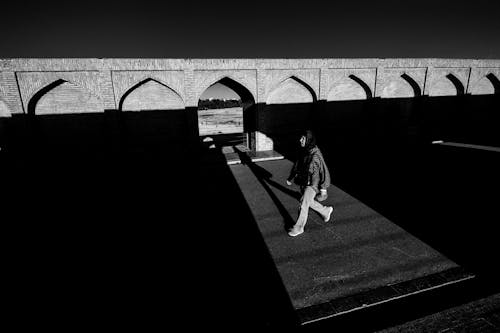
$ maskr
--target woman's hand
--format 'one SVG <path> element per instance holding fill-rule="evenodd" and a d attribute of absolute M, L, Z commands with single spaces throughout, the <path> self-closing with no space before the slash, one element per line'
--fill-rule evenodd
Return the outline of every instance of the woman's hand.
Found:
<path fill-rule="evenodd" d="M 316 196 L 316 200 L 319 201 L 323 201 L 327 199 L 328 197 L 327 190 L 325 189 L 321 189 L 319 194 Z"/>

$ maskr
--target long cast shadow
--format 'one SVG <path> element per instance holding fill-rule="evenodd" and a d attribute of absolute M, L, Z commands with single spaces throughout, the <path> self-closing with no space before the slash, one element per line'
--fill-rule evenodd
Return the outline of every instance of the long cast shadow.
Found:
<path fill-rule="evenodd" d="M 193 315 L 210 326 L 220 325 L 220 304 L 235 301 L 223 316 L 233 319 L 227 325 L 247 325 L 249 321 L 257 326 L 270 326 L 293 322 L 293 311 L 276 269 L 241 191 L 221 155 L 212 159 L 213 168 L 198 167 L 181 144 L 198 137 L 196 131 L 182 133 L 196 122 L 196 112 L 189 110 L 167 113 L 107 115 L 102 114 L 42 116 L 32 120 L 20 115 L 8 119 L 7 155 L 3 154 L 3 160 L 16 158 L 2 184 L 8 198 L 4 206 L 16 216 L 11 239 L 17 269 L 13 270 L 23 296 L 29 295 L 42 323 L 56 322 L 65 316 L 69 321 L 95 323 L 102 319 L 113 325 L 144 327 L 145 323 L 165 325 L 192 320 Z M 489 279 L 490 286 L 499 280 L 489 255 L 499 252 L 494 227 L 499 213 L 495 211 L 497 197 L 485 192 L 498 189 L 498 155 L 423 145 L 433 139 L 498 146 L 500 142 L 497 129 L 499 98 L 495 95 L 384 101 L 334 102 L 318 105 L 312 117 L 308 106 L 274 108 L 267 113 L 269 128 L 257 128 L 276 141 L 275 149 L 286 154 L 296 138 L 294 133 L 309 120 L 317 132 L 327 163 L 331 161 L 336 184 L 456 262 Z M 30 151 L 25 148 L 38 138 L 44 151 Z M 263 180 L 263 186 L 273 199 L 270 186 L 277 185 Z M 129 143 L 140 151 L 137 155 L 128 151 Z M 114 147 L 115 139 L 120 147 L 118 155 Z M 255 170 L 265 180 L 265 172 Z M 176 308 L 166 307 L 166 299 Z M 286 133 L 279 132 L 291 124 Z"/>
<path fill-rule="evenodd" d="M 274 192 L 269 187 L 268 183 L 279 189 L 285 193 L 297 199 L 300 195 L 296 191 L 290 190 L 285 188 L 279 184 L 271 180 L 272 174 L 263 168 L 255 164 L 247 154 L 241 151 L 235 147 L 235 151 L 238 153 L 241 163 L 249 167 L 249 168 L 270 197 L 271 199 L 278 209 L 280 213 L 283 218 L 284 229 L 288 231 L 292 228 L 296 221 L 291 217 L 286 208 L 281 202 Z"/>
<path fill-rule="evenodd" d="M 244 327 L 297 327 L 297 316 L 246 201 L 222 154 L 211 154 L 205 162 L 197 150 L 189 150 L 179 129 L 175 134 L 148 130 L 148 137 L 135 133 L 143 131 L 147 124 L 157 124 L 158 118 L 165 119 L 177 115 L 172 112 L 164 117 L 158 112 L 125 115 L 123 121 L 127 131 L 113 137 L 117 142 L 100 141 L 101 145 L 85 145 L 87 138 L 111 138 L 111 122 L 119 121 L 120 115 L 55 115 L 36 119 L 38 128 L 43 130 L 26 136 L 44 139 L 42 144 L 29 151 L 16 142 L 17 159 L 8 170 L 10 176 L 1 185 L 10 198 L 5 204 L 16 218 L 11 235 L 15 272 L 20 299 L 31 299 L 30 305 L 35 312 L 27 309 L 41 325 L 63 325 L 79 323 L 89 327 L 101 324 L 107 327 L 152 327 L 197 326 L 202 322 L 205 327 L 236 329 Z M 40 136 L 47 134 L 62 140 L 75 139 L 78 145 L 48 146 L 53 141 Z M 65 131 L 61 126 L 68 123 L 84 127 L 78 134 Z M 11 125 L 23 127 L 23 119 L 16 118 Z M 13 156 L 1 154 L 2 162 Z M 89 131 L 81 121 L 88 120 Z M 96 129 L 89 124 L 103 124 Z M 49 128 L 61 131 L 48 133 Z"/>
<path fill-rule="evenodd" d="M 440 140 L 500 147 L 500 137 L 496 128 L 499 120 L 500 94 L 486 96 L 420 97 L 415 98 L 385 99 L 374 98 L 364 101 L 346 101 L 318 103 L 311 128 L 316 131 L 318 142 L 331 171 L 334 184 L 387 218 L 464 268 L 475 274 L 478 282 L 463 292 L 471 299 L 498 292 L 498 273 L 492 263 L 490 254 L 498 252 L 498 243 L 493 221 L 498 220 L 496 189 L 500 186 L 497 175 L 500 167 L 500 157 L 497 153 L 431 145 L 432 140 Z M 274 149 L 283 154 L 294 138 L 285 136 L 271 120 L 263 132 L 277 143 Z M 441 299 L 423 297 L 423 301 L 407 301 L 409 308 L 416 309 L 429 302 L 445 307 L 464 301 L 457 296 L 446 292 L 446 297 Z M 354 314 L 348 319 L 340 321 L 348 325 L 364 315 Z M 306 125 L 297 122 L 293 125 L 298 129 Z M 386 317 L 388 312 L 372 310 Z M 330 328 L 334 328 L 338 320 L 333 320 Z M 415 314 L 406 313 L 407 319 Z M 374 322 L 378 320 L 376 316 L 371 318 Z"/>

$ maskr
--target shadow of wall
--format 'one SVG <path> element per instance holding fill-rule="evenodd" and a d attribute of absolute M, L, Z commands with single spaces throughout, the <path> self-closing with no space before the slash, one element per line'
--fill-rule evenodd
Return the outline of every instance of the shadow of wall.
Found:
<path fill-rule="evenodd" d="M 77 301 L 76 311 L 66 309 L 68 318 L 100 318 L 125 325 L 163 322 L 165 300 L 178 305 L 172 315 L 184 323 L 193 316 L 189 309 L 201 307 L 202 319 L 209 323 L 219 315 L 222 303 L 230 325 L 246 322 L 249 313 L 263 319 L 257 324 L 282 323 L 293 317 L 293 309 L 246 202 L 223 156 L 217 153 L 207 164 L 190 163 L 182 159 L 192 147 L 198 147 L 197 109 L 126 113 L 112 110 L 99 114 L 38 116 L 32 117 L 19 115 L 5 120 L 9 151 L 22 155 L 34 150 L 40 158 L 15 165 L 2 187 L 15 204 L 6 206 L 15 211 L 20 231 L 14 234 L 19 265 L 23 265 L 19 278 L 26 287 L 25 292 L 41 293 L 39 300 L 51 299 L 60 305 Z M 276 106 L 259 113 L 265 125 L 257 128 L 276 141 L 275 149 L 288 156 L 298 145 L 297 132 L 309 127 L 316 131 L 319 145 L 332 172 L 333 183 L 376 210 L 456 262 L 481 273 L 492 274 L 491 253 L 498 253 L 494 220 L 499 220 L 495 197 L 487 194 L 488 190 L 497 191 L 500 164 L 496 153 L 471 152 L 428 145 L 431 139 L 457 140 L 459 134 L 471 140 L 498 142 L 495 128 L 499 103 L 498 96 L 466 96 L 465 101 L 442 98 L 355 101 Z M 171 152 L 181 150 L 180 155 L 166 154 L 149 161 L 143 158 L 113 159 L 108 163 L 60 165 L 67 155 L 61 154 L 59 160 L 44 159 L 45 151 L 68 152 L 81 159 L 99 152 L 106 156 L 111 152 L 136 152 L 142 149 Z M 49 308 L 59 319 L 62 309 L 42 303 L 39 307 Z M 212 299 L 217 299 L 217 306 L 210 307 Z M 470 122 L 477 125 L 469 130 Z"/>
<path fill-rule="evenodd" d="M 489 215 L 499 218 L 491 195 L 499 185 L 496 170 L 500 169 L 499 153 L 439 147 L 430 143 L 435 140 L 440 140 L 500 147 L 499 120 L 500 103 L 498 95 L 479 96 L 463 95 L 450 97 L 427 97 L 384 99 L 376 98 L 363 101 L 349 101 L 319 102 L 313 105 L 292 105 L 268 106 L 260 112 L 261 122 L 268 125 L 258 128 L 275 142 L 274 149 L 288 158 L 298 149 L 298 134 L 302 129 L 313 128 L 318 139 L 318 144 L 331 170 L 333 183 L 412 233 L 458 263 L 488 276 L 493 273 L 487 259 L 488 253 L 499 250 L 494 239 L 494 226 Z M 475 249 L 464 248 L 463 243 L 469 243 Z"/>
<path fill-rule="evenodd" d="M 153 153 L 177 155 L 187 151 L 185 150 L 190 147 L 187 143 L 191 142 L 190 135 L 194 135 L 194 130 L 189 128 L 188 123 L 188 119 L 185 108 L 175 110 L 150 110 L 142 112 L 123 112 L 119 115 L 121 142 L 121 151 L 129 153 Z"/>
<path fill-rule="evenodd" d="M 7 132 L 8 130 L 8 120 L 11 118 L 4 118 L 0 117 L 0 154 L 2 150 L 5 150 L 8 145 L 9 133 Z"/>
<path fill-rule="evenodd" d="M 498 251 L 494 226 L 491 221 L 499 218 L 499 214 L 494 207 L 495 196 L 491 195 L 499 185 L 497 171 L 500 167 L 499 153 L 432 145 L 432 140 L 439 140 L 496 146 L 500 146 L 498 127 L 499 96 L 464 96 L 455 97 L 422 97 L 411 99 L 375 99 L 363 101 L 329 102 L 319 108 L 314 128 L 318 137 L 318 144 L 331 170 L 333 183 L 368 205 L 456 262 L 489 279 L 496 276 L 488 259 L 488 253 Z"/>
<path fill-rule="evenodd" d="M 423 105 L 422 120 L 425 127 L 423 135 L 430 139 L 483 145 L 500 146 L 500 138 L 498 134 L 498 125 L 500 121 L 500 95 L 465 95 L 450 97 L 426 97 Z"/>
<path fill-rule="evenodd" d="M 15 217 L 11 238 L 17 250 L 13 257 L 16 277 L 23 287 L 21 293 L 35 299 L 30 305 L 37 309 L 36 322 L 65 325 L 69 322 L 85 322 L 89 327 L 98 324 L 139 328 L 177 325 L 190 326 L 204 322 L 206 327 L 237 329 L 244 325 L 258 328 L 297 325 L 296 315 L 278 273 L 240 188 L 222 154 L 216 152 L 202 165 L 181 155 L 167 156 L 160 154 L 121 154 L 95 159 L 96 148 L 103 153 L 129 151 L 128 140 L 134 140 L 133 149 L 152 144 L 154 149 L 186 149 L 185 140 L 189 140 L 193 131 L 185 132 L 187 119 L 185 110 L 163 112 L 123 113 L 109 110 L 103 114 L 37 117 L 35 125 L 25 117 L 14 117 L 9 124 L 12 133 L 25 140 L 34 149 L 41 146 L 55 153 L 82 150 L 75 163 L 67 163 L 68 155 L 49 156 L 42 152 L 31 155 L 22 151 L 23 161 L 7 170 L 9 177 L 2 182 L 3 191 L 11 198 L 5 204 Z M 116 147 L 113 140 L 117 140 L 124 146 Z M 16 139 L 16 149 L 23 148 Z M 43 140 L 33 146 L 35 140 Z"/>
<path fill-rule="evenodd" d="M 421 105 L 421 100 L 412 99 L 387 100 L 375 99 L 356 101 L 327 102 L 323 101 L 306 104 L 259 105 L 259 125 L 257 129 L 273 140 L 274 149 L 286 157 L 293 157 L 298 147 L 298 142 L 301 132 L 307 129 L 312 129 L 318 138 L 320 147 L 323 145 L 331 147 L 333 151 L 346 153 L 362 149 L 369 150 L 368 146 L 383 145 L 387 147 L 418 140 L 419 136 L 419 121 L 417 107 Z"/>
<path fill-rule="evenodd" d="M 5 141 L 6 149 L 16 155 L 44 155 L 55 157 L 61 155 L 66 157 L 85 158 L 104 156 L 111 154 L 159 154 L 167 159 L 191 153 L 193 137 L 198 137 L 197 127 L 193 128 L 189 123 L 190 117 L 184 108 L 177 110 L 158 110 L 139 112 L 123 112 L 115 110 L 107 110 L 102 113 L 66 114 L 50 115 L 16 115 L 6 121 L 8 137 Z"/>
<path fill-rule="evenodd" d="M 500 118 L 500 108 L 499 95 L 486 95 L 482 96 L 460 95 L 462 96 L 438 97 L 421 96 L 412 98 L 397 98 L 389 99 L 373 98 L 368 100 L 320 102 L 308 104 L 259 105 L 259 124 L 257 129 L 273 140 L 275 150 L 286 156 L 293 156 L 293 151 L 297 149 L 297 143 L 301 131 L 310 128 L 314 130 L 320 142 L 331 147 L 336 152 L 350 153 L 369 152 L 373 149 L 380 151 L 390 151 L 394 149 L 406 149 L 438 140 L 500 146 L 500 140 L 497 130 Z"/>
<path fill-rule="evenodd" d="M 261 104 L 248 107 L 244 113 L 246 133 L 258 130 L 273 140 L 275 150 L 287 157 L 294 156 L 300 132 L 308 128 L 315 130 L 320 143 L 326 143 L 337 153 L 359 152 L 376 150 L 388 150 L 439 140 L 491 145 L 500 145 L 497 129 L 500 119 L 500 108 L 499 95 L 472 96 L 464 95 L 449 97 L 426 97 L 387 99 L 374 98 L 361 101 L 346 101 L 267 105 Z M 5 149 L 22 153 L 27 151 L 47 153 L 51 152 L 77 155 L 107 154 L 111 152 L 136 153 L 194 154 L 200 149 L 196 107 L 173 110 L 152 110 L 140 112 L 131 112 L 108 110 L 102 113 L 47 115 L 16 115 L 2 120 L 2 141 Z"/>
<path fill-rule="evenodd" d="M 309 128 L 313 127 L 313 119 L 315 111 L 317 108 L 317 103 L 293 103 L 291 104 L 260 104 L 258 107 L 258 121 L 257 130 L 263 133 L 273 141 L 273 149 L 287 158 L 295 156 L 301 132 Z"/>

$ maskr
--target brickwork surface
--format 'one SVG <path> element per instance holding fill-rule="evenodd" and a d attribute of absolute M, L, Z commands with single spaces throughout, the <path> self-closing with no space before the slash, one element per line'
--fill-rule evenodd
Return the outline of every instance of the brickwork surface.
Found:
<path fill-rule="evenodd" d="M 345 79 L 353 74 L 370 89 L 373 95 L 388 98 L 414 96 L 413 91 L 406 80 L 401 79 L 401 74 L 406 74 L 416 83 L 423 93 L 432 96 L 448 96 L 457 94 L 457 84 L 465 93 L 482 94 L 491 94 L 499 89 L 494 87 L 500 74 L 500 60 L 448 59 L 188 59 L 0 59 L 0 98 L 9 105 L 12 113 L 22 113 L 21 102 L 26 113 L 26 106 L 33 94 L 59 78 L 74 83 L 91 92 L 102 100 L 106 108 L 112 108 L 120 98 L 131 86 L 149 78 L 159 81 L 174 91 L 189 105 L 195 106 L 198 98 L 209 85 L 224 77 L 229 77 L 246 87 L 253 96 L 256 102 L 263 101 L 286 80 L 292 77 L 297 79 L 311 91 L 317 99 L 339 100 L 367 98 L 357 82 Z M 380 88 L 375 88 L 375 80 Z"/>
<path fill-rule="evenodd" d="M 313 104 L 319 101 L 340 101 L 365 100 L 374 97 L 389 98 L 411 98 L 422 95 L 433 96 L 453 96 L 465 94 L 483 95 L 496 94 L 500 91 L 500 60 L 452 59 L 0 59 L 0 99 L 2 103 L 0 117 L 9 117 L 13 114 L 65 114 L 102 113 L 106 110 L 123 108 L 127 111 L 166 110 L 183 110 L 187 108 L 197 108 L 199 98 L 208 87 L 221 80 L 229 79 L 241 88 L 238 94 L 253 97 L 253 103 L 266 105 L 282 105 Z M 258 112 L 252 118 L 258 125 L 258 129 L 250 134 L 255 137 L 256 149 L 262 151 L 274 149 L 279 143 L 275 142 L 276 138 L 270 138 L 268 130 L 286 132 L 288 125 L 303 124 L 303 119 L 288 120 L 289 110 L 276 109 L 273 115 L 266 114 L 266 107 L 258 106 Z M 186 130 L 194 133 L 198 130 L 192 121 Z M 35 107 L 39 99 L 44 103 Z"/>

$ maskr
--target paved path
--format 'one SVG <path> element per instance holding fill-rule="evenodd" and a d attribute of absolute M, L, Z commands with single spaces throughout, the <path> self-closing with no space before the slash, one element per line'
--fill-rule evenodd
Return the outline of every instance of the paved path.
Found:
<path fill-rule="evenodd" d="M 72 160 L 63 154 L 58 160 L 44 155 L 31 160 L 0 164 L 4 175 L 4 207 L 14 214 L 4 213 L 6 224 L 12 227 L 7 258 L 14 263 L 9 275 L 13 276 L 16 301 L 9 307 L 22 316 L 16 323 L 32 322 L 39 327 L 73 327 L 82 323 L 90 327 L 102 327 L 103 320 L 110 327 L 155 327 L 202 326 L 237 331 L 243 327 L 295 327 L 301 317 L 299 313 L 331 299 L 362 295 L 411 281 L 455 269 L 457 265 L 401 228 L 399 222 L 404 221 L 407 229 L 418 224 L 401 219 L 396 225 L 339 188 L 333 187 L 327 202 L 336 206 L 333 224 L 325 224 L 312 212 L 304 235 L 292 239 L 286 234 L 285 225 L 294 222 L 297 212 L 297 189 L 283 184 L 291 162 L 283 160 L 228 166 L 225 156 L 216 156 L 211 164 L 179 163 L 143 157 Z M 463 284 L 454 284 L 455 288 L 436 288 L 440 296 L 427 292 L 302 326 L 305 331 L 330 323 L 338 331 L 348 331 L 356 323 L 369 323 L 372 330 L 393 326 L 423 316 L 414 313 L 415 309 L 429 309 L 428 305 L 441 302 L 439 310 L 432 309 L 426 315 L 449 307 L 449 299 L 463 294 Z M 479 229 L 469 229 L 456 222 L 458 212 L 451 221 L 443 213 L 421 222 L 439 240 L 452 223 L 454 235 L 461 243 L 473 234 L 464 251 L 471 262 L 491 263 L 492 253 L 497 253 L 496 238 L 484 222 Z M 398 310 L 412 313 L 404 321 L 394 322 Z M 386 193 L 394 192 L 384 177 L 379 177 Z M 479 192 L 470 192 L 467 203 L 473 198 L 486 198 Z M 456 256 L 454 261 L 464 266 L 464 256 Z M 496 197 L 487 202 L 491 208 Z M 463 304 L 461 297 L 455 304 Z M 395 201 L 384 199 L 389 204 Z"/>
<path fill-rule="evenodd" d="M 323 204 L 335 206 L 333 221 L 325 224 L 319 215 L 311 211 L 305 233 L 295 238 L 288 237 L 286 227 L 294 223 L 298 213 L 298 189 L 295 185 L 290 188 L 284 184 L 292 163 L 287 160 L 231 165 L 231 170 L 252 212 L 295 308 L 300 309 L 341 297 L 443 271 L 458 266 L 442 255 L 349 194 L 334 186 L 329 189 L 329 197 Z"/>

